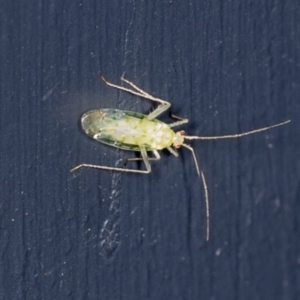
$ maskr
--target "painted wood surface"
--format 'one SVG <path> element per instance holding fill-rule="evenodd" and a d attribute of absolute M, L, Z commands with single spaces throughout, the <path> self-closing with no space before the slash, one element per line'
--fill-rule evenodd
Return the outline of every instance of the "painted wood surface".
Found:
<path fill-rule="evenodd" d="M 257 299 L 288 300 L 300 298 L 300 133 L 300 5 L 298 0 L 234 1 L 175 1 L 99 0 L 83 1 L 71 0 L 19 1 L 1 1 L 0 10 L 0 168 L 0 299 L 123 299 L 187 299 Z M 96 142 L 85 135 L 79 124 L 82 114 L 92 109 L 113 108 L 147 113 L 153 109 L 153 104 L 106 87 L 96 75 L 99 70 L 111 81 L 117 83 L 122 75 L 153 95 L 171 101 L 173 113 L 191 120 L 182 129 L 192 135 L 219 135 L 236 133 L 274 124 L 289 119 L 293 120 L 290 125 L 238 140 L 192 141 L 201 169 L 205 173 L 209 192 L 211 213 L 211 234 L 209 243 L 204 239 L 206 230 L 204 192 L 189 151 L 181 148 L 179 159 L 163 151 L 161 161 L 152 164 L 151 175 L 123 174 L 94 170 L 82 170 L 74 174 L 68 173 L 71 168 L 81 163 L 121 166 L 125 158 L 134 157 L 134 153 L 119 151 Z M 162 121 L 171 121 L 168 114 L 163 114 Z"/>

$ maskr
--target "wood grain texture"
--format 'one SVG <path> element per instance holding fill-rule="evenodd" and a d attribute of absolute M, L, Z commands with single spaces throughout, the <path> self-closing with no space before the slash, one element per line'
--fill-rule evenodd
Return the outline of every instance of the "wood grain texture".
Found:
<path fill-rule="evenodd" d="M 0 299 L 106 299 L 187 299 L 258 299 L 287 300 L 300 299 L 300 160 L 300 121 L 300 5 L 298 0 L 234 1 L 174 1 L 100 0 L 82 1 L 72 0 L 19 1 L 1 1 L 0 10 L 0 144 Z M 270 125 L 289 119 L 293 122 L 284 127 L 238 140 L 192 142 L 202 170 L 206 174 L 211 208 L 211 240 L 205 241 L 205 212 L 204 193 L 190 154 L 182 148 L 178 159 L 163 151 L 161 162 L 153 163 L 151 175 L 125 174 L 85 170 L 70 175 L 69 170 L 80 163 L 87 163 L 120 166 L 125 158 L 132 154 L 102 145 L 84 135 L 79 125 L 80 116 L 88 110 L 98 108 L 118 108 L 146 113 L 154 108 L 151 103 L 107 87 L 96 77 L 99 70 L 111 81 L 119 85 L 121 75 L 154 95 L 170 101 L 173 114 L 191 119 L 183 129 L 194 135 L 216 135 L 236 133 Z M 161 120 L 171 121 L 166 113 Z"/>

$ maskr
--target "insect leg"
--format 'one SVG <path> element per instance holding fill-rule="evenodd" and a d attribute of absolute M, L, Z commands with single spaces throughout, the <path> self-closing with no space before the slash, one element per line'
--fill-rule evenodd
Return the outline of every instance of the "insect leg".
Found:
<path fill-rule="evenodd" d="M 188 119 L 187 118 L 183 118 L 175 115 L 172 113 L 170 113 L 170 117 L 177 120 L 184 120 L 188 121 Z"/>
<path fill-rule="evenodd" d="M 176 149 L 174 149 L 171 147 L 167 147 L 167 150 L 176 157 L 178 157 L 178 151 L 177 153 Z"/>
<path fill-rule="evenodd" d="M 171 105 L 169 102 L 159 98 L 154 97 L 137 87 L 131 82 L 123 78 L 120 79 L 128 84 L 137 91 L 117 85 L 108 82 L 100 72 L 98 72 L 99 77 L 102 79 L 105 84 L 114 88 L 133 94 L 147 99 L 153 101 L 160 103 L 160 105 L 152 112 L 147 116 L 147 119 L 151 120 L 156 118 L 159 115 L 169 108 Z"/>
<path fill-rule="evenodd" d="M 157 150 L 154 150 L 152 151 L 155 156 L 155 157 L 150 158 L 148 157 L 149 162 L 150 160 L 152 161 L 156 161 L 160 159 L 160 156 Z M 124 166 L 127 165 L 128 162 L 131 161 L 139 161 L 144 159 L 142 157 L 138 157 L 136 158 L 127 158 L 125 161 Z"/>
<path fill-rule="evenodd" d="M 81 164 L 71 169 L 70 172 L 73 172 L 81 168 L 85 168 L 84 167 L 88 168 L 92 168 L 108 170 L 114 171 L 127 172 L 136 173 L 140 173 L 147 174 L 151 172 L 151 166 L 149 162 L 149 157 L 148 159 L 147 153 L 144 147 L 141 147 L 140 149 L 142 157 L 143 160 L 145 164 L 146 170 L 137 170 L 124 168 L 112 167 L 99 165 L 87 164 Z"/>
<path fill-rule="evenodd" d="M 81 164 L 71 169 L 70 172 L 73 172 L 81 168 L 92 168 L 108 170 L 115 171 L 123 172 L 140 173 L 147 174 L 151 172 L 151 170 L 136 170 L 132 169 L 120 168 L 105 166 L 100 165 L 86 164 Z"/>
<path fill-rule="evenodd" d="M 194 151 L 192 147 L 186 144 L 182 144 L 182 146 L 190 150 L 193 156 L 198 176 L 201 177 L 204 189 L 205 194 L 206 212 L 207 229 L 206 234 L 206 238 L 208 242 L 209 239 L 209 204 L 208 191 L 206 182 L 205 177 L 202 171 L 200 171 L 199 167 Z"/>
<path fill-rule="evenodd" d="M 171 113 L 170 112 L 170 117 L 175 119 L 178 120 L 180 120 L 169 124 L 167 124 L 171 127 L 174 127 L 184 124 L 188 123 L 189 120 L 186 118 L 182 118 L 175 115 Z"/>
<path fill-rule="evenodd" d="M 135 85 L 135 84 L 128 80 L 122 77 L 121 76 L 121 80 L 125 82 L 129 85 L 134 89 L 144 95 L 148 97 L 152 97 L 151 95 L 146 92 Z"/>
<path fill-rule="evenodd" d="M 152 96 L 136 86 L 135 84 L 130 81 L 126 80 L 125 78 L 121 78 L 121 80 L 125 82 L 133 88 L 135 89 L 144 95 L 144 97 L 150 100 L 155 101 L 161 103 L 156 109 L 147 116 L 147 119 L 151 120 L 155 118 L 169 108 L 171 105 L 170 103 L 166 101 L 159 98 L 156 98 Z"/>
<path fill-rule="evenodd" d="M 184 120 L 177 121 L 167 125 L 170 127 L 174 127 L 184 124 L 188 123 L 189 120 L 187 119 L 182 119 Z"/>

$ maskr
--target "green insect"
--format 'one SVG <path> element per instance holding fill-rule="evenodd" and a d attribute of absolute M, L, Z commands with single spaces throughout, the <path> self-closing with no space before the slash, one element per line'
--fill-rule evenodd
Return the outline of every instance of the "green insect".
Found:
<path fill-rule="evenodd" d="M 115 109 L 101 109 L 89 111 L 83 115 L 81 121 L 82 127 L 86 134 L 100 142 L 120 149 L 132 151 L 138 151 L 142 154 L 140 158 L 130 158 L 126 161 L 132 161 L 143 160 L 146 170 L 140 170 L 125 168 L 121 168 L 89 164 L 81 164 L 70 170 L 72 172 L 84 167 L 125 172 L 140 173 L 147 174 L 151 172 L 151 168 L 150 161 L 161 159 L 158 150 L 166 149 L 175 156 L 178 157 L 177 148 L 184 147 L 191 151 L 198 176 L 202 179 L 205 193 L 206 215 L 206 239 L 209 240 L 209 202 L 207 184 L 203 173 L 200 169 L 193 149 L 190 145 L 186 144 L 184 140 L 207 140 L 218 139 L 237 138 L 256 133 L 287 124 L 290 120 L 277 124 L 243 133 L 231 135 L 209 137 L 193 136 L 186 135 L 184 131 L 175 132 L 172 128 L 188 123 L 188 119 L 172 116 L 176 121 L 170 124 L 166 124 L 156 119 L 161 114 L 172 106 L 169 102 L 152 96 L 141 89 L 131 82 L 123 78 L 120 78 L 132 88 L 127 88 L 110 83 L 104 78 L 102 74 L 98 74 L 105 84 L 112 87 L 153 101 L 159 103 L 158 107 L 152 112 L 147 115 L 135 112 Z M 152 152 L 154 157 L 149 158 L 147 152 Z"/>

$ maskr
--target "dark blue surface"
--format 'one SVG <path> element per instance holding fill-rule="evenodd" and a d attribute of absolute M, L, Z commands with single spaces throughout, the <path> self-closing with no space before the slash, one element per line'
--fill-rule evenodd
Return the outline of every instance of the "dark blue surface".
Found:
<path fill-rule="evenodd" d="M 0 173 L 0 299 L 248 299 L 300 299 L 300 163 L 299 159 L 300 149 L 300 4 L 298 0 L 275 1 L 119 1 L 1 1 L 0 10 L 0 128 L 1 132 Z M 211 209 L 211 240 L 205 241 L 205 208 L 203 186 L 197 177 L 191 154 L 181 148 L 179 160 L 163 151 L 161 161 L 153 163 L 151 175 L 122 174 L 86 169 L 71 175 L 68 170 L 82 162 L 114 166 L 121 165 L 124 159 L 132 154 L 102 145 L 85 136 L 79 125 L 80 115 L 93 108 L 118 108 L 146 113 L 153 107 L 151 103 L 106 87 L 97 76 L 99 69 L 111 81 L 119 85 L 121 75 L 154 95 L 171 101 L 173 114 L 191 119 L 183 128 L 191 135 L 218 135 L 242 132 L 291 119 L 290 125 L 238 140 L 192 142 L 208 185 Z M 166 113 L 161 119 L 170 122 Z"/>

